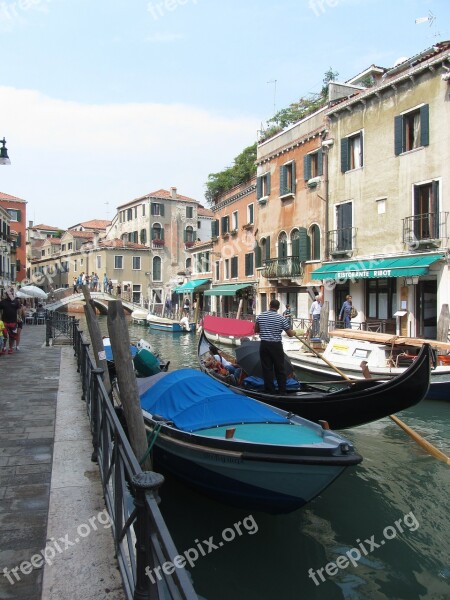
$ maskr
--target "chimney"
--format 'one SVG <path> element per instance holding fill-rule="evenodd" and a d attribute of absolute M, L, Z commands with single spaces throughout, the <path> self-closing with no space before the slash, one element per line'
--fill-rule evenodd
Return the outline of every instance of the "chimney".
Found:
<path fill-rule="evenodd" d="M 33 221 L 30 220 L 28 225 L 28 229 L 29 228 L 31 229 L 33 226 Z"/>
<path fill-rule="evenodd" d="M 99 231 L 94 231 L 93 242 L 93 246 L 95 249 L 98 245 L 99 237 Z"/>
<path fill-rule="evenodd" d="M 171 197 L 172 199 L 176 199 L 177 197 L 177 189 L 176 187 L 172 187 L 170 188 L 171 192 Z"/>

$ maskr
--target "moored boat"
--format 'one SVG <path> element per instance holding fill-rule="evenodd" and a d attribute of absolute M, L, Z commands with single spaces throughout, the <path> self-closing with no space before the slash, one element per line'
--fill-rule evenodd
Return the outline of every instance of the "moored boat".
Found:
<path fill-rule="evenodd" d="M 201 326 L 208 338 L 210 340 L 217 344 L 236 346 L 240 345 L 243 338 L 254 340 L 260 339 L 254 332 L 254 322 L 249 320 L 237 319 L 233 319 L 208 315 L 205 315 L 202 320 Z"/>
<path fill-rule="evenodd" d="M 262 510 L 272 513 L 289 512 L 301 507 L 319 494 L 350 466 L 358 464 L 362 460 L 347 439 L 306 420 L 269 406 L 230 389 L 201 372 L 191 369 L 182 369 L 171 373 L 164 373 L 139 381 L 141 404 L 146 425 L 153 435 L 155 467 L 172 474 L 192 487 L 217 499 L 249 509 Z"/>
<path fill-rule="evenodd" d="M 148 311 L 145 309 L 136 309 L 134 310 L 133 310 L 130 316 L 133 323 L 140 324 L 145 324 L 147 319 Z"/>
<path fill-rule="evenodd" d="M 246 388 L 245 393 L 259 400 L 306 418 L 314 422 L 327 421 L 332 429 L 340 429 L 353 427 L 377 420 L 413 406 L 423 399 L 427 393 L 430 379 L 430 360 L 431 354 L 430 345 L 424 344 L 419 354 L 409 368 L 396 377 L 389 379 L 367 379 L 350 382 L 345 380 L 337 382 L 300 382 L 299 389 L 289 392 L 284 395 L 267 393 L 262 389 Z M 205 359 L 209 354 L 209 340 L 202 334 L 198 347 L 198 355 L 200 368 L 211 377 L 223 381 L 233 390 L 240 390 L 245 383 L 245 377 L 240 384 L 233 377 L 220 375 L 205 366 Z M 258 342 L 247 342 L 255 347 L 255 353 L 259 353 Z"/>
<path fill-rule="evenodd" d="M 195 331 L 195 323 L 191 322 L 185 316 L 178 321 L 174 319 L 170 319 L 149 313 L 146 318 L 147 322 L 151 329 L 170 332 L 173 333 L 189 333 Z"/>
<path fill-rule="evenodd" d="M 428 344 L 438 352 L 450 352 L 450 344 L 432 340 L 347 329 L 329 331 L 330 339 L 323 353 L 324 357 L 348 376 L 355 379 L 363 379 L 360 364 L 362 360 L 366 361 L 369 370 L 373 377 L 392 378 L 404 373 L 407 368 L 416 358 L 419 351 L 423 344 Z M 285 352 L 293 365 L 303 370 L 322 376 L 333 378 L 339 377 L 334 370 L 319 357 L 305 350 L 304 346 L 297 339 L 285 337 L 283 343 Z M 436 368 L 431 370 L 430 387 L 426 397 L 432 399 L 439 399 L 446 400 L 450 399 L 450 370 L 449 357 L 445 355 L 438 355 Z"/>

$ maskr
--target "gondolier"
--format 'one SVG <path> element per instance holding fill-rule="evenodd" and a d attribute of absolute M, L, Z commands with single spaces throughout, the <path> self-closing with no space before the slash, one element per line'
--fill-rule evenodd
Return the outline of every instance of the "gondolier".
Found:
<path fill-rule="evenodd" d="M 263 373 L 265 390 L 270 393 L 275 393 L 274 380 L 274 374 L 278 384 L 278 392 L 281 394 L 286 393 L 286 382 L 287 376 L 284 365 L 284 353 L 281 338 L 283 330 L 290 337 L 294 337 L 294 333 L 290 326 L 289 320 L 279 314 L 280 302 L 274 298 L 270 303 L 269 310 L 262 313 L 257 317 L 255 327 L 255 333 L 259 333 L 261 341 L 260 350 L 260 357 Z"/>

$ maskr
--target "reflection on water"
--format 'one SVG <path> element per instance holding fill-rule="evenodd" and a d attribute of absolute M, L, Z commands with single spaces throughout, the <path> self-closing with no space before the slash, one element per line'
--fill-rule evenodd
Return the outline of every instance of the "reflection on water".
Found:
<path fill-rule="evenodd" d="M 302 509 L 288 515 L 274 516 L 261 513 L 252 513 L 259 530 L 254 535 L 244 534 L 197 560 L 190 572 L 197 592 L 208 600 L 385 599 L 442 599 L 450 597 L 450 530 L 448 516 L 450 473 L 449 467 L 424 453 L 398 426 L 387 418 L 375 423 L 344 431 L 365 459 L 361 465 L 349 470 L 319 497 Z M 193 548 L 199 540 L 221 540 L 221 532 L 248 516 L 247 512 L 212 501 L 167 477 L 161 492 L 161 508 L 180 552 Z M 399 415 L 401 419 L 446 453 L 450 454 L 450 403 L 425 401 Z M 136 341 L 143 336 L 164 359 L 171 361 L 171 368 L 196 367 L 196 336 L 152 331 L 143 326 L 130 325 L 130 339 Z M 323 583 L 318 572 L 353 549 L 361 549 L 361 559 L 340 568 L 322 570 Z M 406 524 L 405 515 L 412 513 L 419 525 L 415 530 Z M 107 334 L 106 319 L 100 318 L 101 330 Z M 384 529 L 389 535 L 396 534 L 390 540 L 383 536 Z M 310 569 L 320 585 L 315 585 Z"/>

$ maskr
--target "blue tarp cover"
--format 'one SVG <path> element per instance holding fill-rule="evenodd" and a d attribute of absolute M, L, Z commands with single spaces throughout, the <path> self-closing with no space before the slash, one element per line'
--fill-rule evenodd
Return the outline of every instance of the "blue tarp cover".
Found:
<path fill-rule="evenodd" d="M 166 419 L 172 421 L 176 427 L 184 431 L 193 431 L 216 426 L 230 425 L 240 423 L 259 423 L 263 422 L 280 423 L 287 423 L 288 420 L 257 401 L 229 390 L 226 386 L 203 373 L 192 369 L 182 369 L 167 374 L 162 378 L 158 378 L 154 385 L 140 396 L 142 408 L 152 414 L 161 416 Z"/>
<path fill-rule="evenodd" d="M 113 360 L 113 356 L 112 349 L 111 345 L 104 346 L 107 361 L 111 361 Z M 137 354 L 138 350 L 136 346 L 131 345 L 130 348 L 131 357 L 133 357 Z"/>

